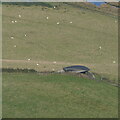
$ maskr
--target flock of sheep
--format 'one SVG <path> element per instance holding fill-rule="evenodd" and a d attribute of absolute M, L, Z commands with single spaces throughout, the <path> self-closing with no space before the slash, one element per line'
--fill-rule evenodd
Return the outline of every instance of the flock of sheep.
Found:
<path fill-rule="evenodd" d="M 16 20 L 12 20 L 11 23 L 14 23 L 12 24 L 19 22 Z M 21 18 L 23 16 L 19 14 L 18 17 Z M 14 36 L 11 36 L 11 39 L 15 39 Z M 99 50 L 103 49 L 101 48 L 103 47 L 99 46 Z M 68 23 L 72 24 L 74 22 L 71 21 Z M 29 58 L 26 60 L 30 61 L 32 59 Z M 59 22 L 55 23 L 58 25 L 61 23 Z M 56 64 L 56 61 L 53 61 L 53 64 Z M 47 15 L 46 19 L 48 20 L 49 18 Z M 27 34 L 24 34 L 25 37 L 27 37 Z M 116 62 L 117 61 L 113 61 L 114 65 Z M 40 63 L 35 64 L 38 66 L 39 64 Z M 18 46 L 14 45 L 15 48 Z M 57 8 L 55 6 L 52 8 Z M 116 19 L 115 22 L 116 23 L 117 23 Z M 52 70 L 54 71 L 54 67 Z"/>

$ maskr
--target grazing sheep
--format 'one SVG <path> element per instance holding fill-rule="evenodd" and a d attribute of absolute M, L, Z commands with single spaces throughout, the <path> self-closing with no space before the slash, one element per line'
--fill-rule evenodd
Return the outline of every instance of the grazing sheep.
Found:
<path fill-rule="evenodd" d="M 59 22 L 57 22 L 57 25 L 59 25 Z"/>
<path fill-rule="evenodd" d="M 19 15 L 19 18 L 21 18 L 21 15 Z"/>

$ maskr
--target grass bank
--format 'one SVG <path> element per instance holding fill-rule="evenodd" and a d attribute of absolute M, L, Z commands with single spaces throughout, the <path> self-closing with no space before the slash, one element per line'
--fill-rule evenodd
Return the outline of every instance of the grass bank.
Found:
<path fill-rule="evenodd" d="M 3 118 L 116 118 L 118 115 L 118 102 L 117 98 L 118 94 L 118 88 L 103 82 L 98 82 L 96 81 L 69 75 L 53 75 L 55 74 L 47 75 L 42 75 L 26 73 L 8 73 L 4 72 L 3 75 Z"/>

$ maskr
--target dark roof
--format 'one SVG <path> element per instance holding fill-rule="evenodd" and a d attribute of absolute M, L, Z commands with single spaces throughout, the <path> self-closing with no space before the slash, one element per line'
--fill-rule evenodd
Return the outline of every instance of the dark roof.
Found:
<path fill-rule="evenodd" d="M 66 72 L 72 71 L 76 71 L 77 73 L 77 71 L 82 72 L 86 72 L 90 70 L 90 69 L 84 66 L 79 65 L 75 65 L 73 66 L 65 67 L 62 69 Z"/>

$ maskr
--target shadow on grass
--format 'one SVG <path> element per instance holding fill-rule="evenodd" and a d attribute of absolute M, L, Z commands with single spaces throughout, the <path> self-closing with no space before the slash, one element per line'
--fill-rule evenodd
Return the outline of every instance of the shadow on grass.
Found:
<path fill-rule="evenodd" d="M 10 68 L 2 68 L 2 70 L 0 71 L 5 72 L 11 73 L 15 72 L 13 73 L 17 72 L 18 74 L 18 72 L 27 73 L 37 73 L 37 71 L 33 69 L 29 69 L 25 68 L 27 69 L 22 69 L 16 68 L 18 69 Z"/>
<path fill-rule="evenodd" d="M 91 79 L 91 77 L 87 76 L 89 75 L 78 73 L 80 74 L 76 73 L 78 74 L 69 72 L 60 73 L 53 71 L 43 71 L 39 72 L 33 69 L 26 69 L 28 68 L 23 69 L 17 68 L 18 69 L 12 68 L 2 68 L 0 71 L 1 72 L 16 73 L 35 73 L 41 75 L 57 74 L 70 75 L 79 77 L 84 78 Z M 95 80 L 99 82 L 102 81 L 103 81 L 108 83 L 114 86 L 119 87 L 120 87 L 120 84 L 119 83 L 117 84 L 113 82 L 107 78 L 103 77 L 97 73 L 92 73 L 95 77 L 94 81 Z"/>

